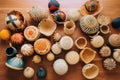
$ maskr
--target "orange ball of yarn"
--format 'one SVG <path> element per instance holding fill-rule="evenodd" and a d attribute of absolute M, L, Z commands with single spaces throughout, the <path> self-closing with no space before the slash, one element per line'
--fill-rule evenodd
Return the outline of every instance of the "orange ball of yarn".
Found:
<path fill-rule="evenodd" d="M 6 29 L 4 29 L 0 31 L 0 38 L 3 40 L 9 40 L 9 39 L 11 35 L 10 31 Z"/>

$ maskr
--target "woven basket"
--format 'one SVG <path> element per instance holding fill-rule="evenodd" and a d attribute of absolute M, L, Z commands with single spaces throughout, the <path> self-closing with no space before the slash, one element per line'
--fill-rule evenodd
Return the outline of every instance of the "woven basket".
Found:
<path fill-rule="evenodd" d="M 98 9 L 96 11 L 92 12 L 88 12 L 85 7 L 85 3 L 83 4 L 79 10 L 82 15 L 91 15 L 95 16 L 99 14 L 103 9 L 102 1 L 100 0 L 99 2 Z"/>
<path fill-rule="evenodd" d="M 99 31 L 99 25 L 95 17 L 91 15 L 87 15 L 87 16 L 82 17 L 80 21 L 80 24 L 81 30 L 87 34 L 93 34 Z"/>

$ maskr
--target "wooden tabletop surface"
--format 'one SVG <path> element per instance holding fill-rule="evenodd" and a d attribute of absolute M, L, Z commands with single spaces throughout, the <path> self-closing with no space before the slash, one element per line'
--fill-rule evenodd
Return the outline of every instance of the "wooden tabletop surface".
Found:
<path fill-rule="evenodd" d="M 32 57 L 34 56 L 28 57 L 24 57 L 24 59 L 26 63 L 25 67 L 29 66 L 34 68 L 35 72 L 40 67 L 45 67 L 47 71 L 47 76 L 45 80 L 86 80 L 83 76 L 81 72 L 81 70 L 84 65 L 84 64 L 81 60 L 78 64 L 71 66 L 70 64 L 69 66 L 69 70 L 66 75 L 60 76 L 58 75 L 54 72 L 53 67 L 53 62 L 51 62 L 47 61 L 46 56 L 47 55 L 43 56 L 42 57 L 42 61 L 40 64 L 36 64 L 32 62 Z M 31 9 L 31 7 L 36 5 L 42 7 L 47 8 L 47 7 L 49 0 L 0 0 L 0 30 L 6 28 L 5 21 L 5 17 L 7 13 L 13 10 L 16 10 L 21 11 L 25 18 L 29 26 L 32 23 L 29 23 L 30 18 L 27 12 L 27 11 Z M 5 48 L 9 46 L 8 43 L 9 43 L 8 41 L 4 41 L 0 40 L 0 80 L 27 80 L 23 75 L 23 69 L 22 71 L 18 71 L 10 69 L 5 66 L 5 63 L 7 58 L 5 54 Z M 99 67 L 100 71 L 99 75 L 93 80 L 120 80 L 120 65 L 118 62 L 117 64 L 117 68 L 112 71 L 108 71 L 103 68 L 102 61 L 103 60 L 97 52 L 96 58 L 90 63 L 92 63 L 96 64 Z M 120 4 L 119 0 L 102 0 L 103 2 L 104 10 L 100 13 L 108 16 L 113 20 L 115 18 L 120 16 Z M 75 8 L 79 9 L 81 6 L 86 0 L 57 0 L 60 2 L 61 6 L 61 11 L 64 7 L 66 9 Z M 92 48 L 94 49 L 90 44 L 89 42 L 90 40 L 87 35 L 86 35 L 81 31 L 79 26 L 79 22 L 76 22 L 76 27 L 77 27 L 73 35 L 70 36 L 75 40 L 75 39 L 80 36 L 84 36 L 86 37 L 88 41 L 88 45 L 87 46 Z M 113 29 L 110 25 L 111 34 L 105 35 L 104 37 L 107 43 L 108 36 L 113 33 L 119 33 L 120 31 L 120 30 Z M 56 31 L 62 34 L 62 37 L 64 34 L 63 29 L 63 25 L 58 25 L 58 27 Z M 62 58 L 64 58 L 64 56 L 66 52 L 62 52 L 61 54 L 56 56 L 55 59 Z M 31 79 L 29 80 L 38 80 L 35 74 L 34 77 Z M 71 49 L 79 52 L 81 51 L 77 50 L 75 46 Z"/>

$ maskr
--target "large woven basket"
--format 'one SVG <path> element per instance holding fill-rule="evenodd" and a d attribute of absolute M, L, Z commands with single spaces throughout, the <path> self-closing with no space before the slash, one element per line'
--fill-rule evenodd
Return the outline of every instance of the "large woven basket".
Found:
<path fill-rule="evenodd" d="M 87 15 L 83 17 L 82 17 L 80 21 L 80 24 L 81 30 L 87 34 L 93 34 L 98 32 L 99 30 L 99 25 L 95 17 L 91 15 Z"/>

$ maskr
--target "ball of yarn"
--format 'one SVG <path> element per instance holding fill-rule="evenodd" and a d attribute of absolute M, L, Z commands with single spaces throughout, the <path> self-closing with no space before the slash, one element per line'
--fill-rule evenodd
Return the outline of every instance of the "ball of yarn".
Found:
<path fill-rule="evenodd" d="M 0 31 L 0 38 L 3 40 L 8 40 L 9 39 L 11 35 L 9 31 L 10 30 L 4 29 Z"/>
<path fill-rule="evenodd" d="M 60 4 L 59 4 L 57 0 L 50 0 L 50 2 L 48 4 L 49 11 L 52 13 L 59 9 Z"/>

